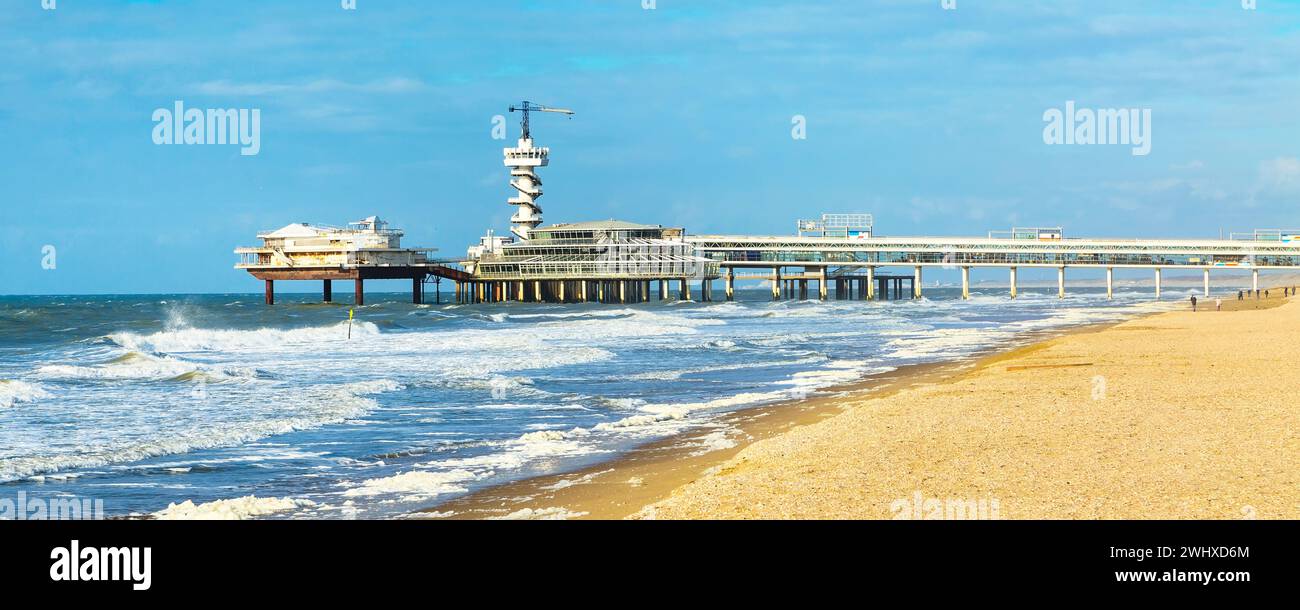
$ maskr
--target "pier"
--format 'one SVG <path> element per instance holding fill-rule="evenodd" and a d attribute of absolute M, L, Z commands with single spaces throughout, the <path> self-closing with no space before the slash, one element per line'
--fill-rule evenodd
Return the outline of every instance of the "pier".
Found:
<path fill-rule="evenodd" d="M 265 303 L 274 304 L 275 281 L 322 280 L 322 301 L 331 302 L 333 280 L 352 280 L 355 304 L 363 304 L 366 279 L 410 279 L 413 303 L 423 303 L 425 282 L 451 279 L 456 303 L 546 302 L 551 303 L 636 303 L 659 299 L 713 301 L 714 281 L 723 280 L 725 301 L 736 299 L 736 280 L 757 280 L 769 284 L 772 300 L 809 299 L 815 285 L 817 300 L 886 300 L 923 298 L 923 274 L 928 269 L 960 270 L 963 299 L 971 298 L 970 270 L 1001 267 L 1008 274 L 1010 299 L 1018 296 L 1021 269 L 1044 268 L 1056 270 L 1057 297 L 1066 298 L 1069 269 L 1105 270 L 1107 298 L 1113 297 L 1115 269 L 1147 269 L 1153 273 L 1155 298 L 1160 299 L 1162 273 L 1170 269 L 1201 271 L 1203 295 L 1211 295 L 1211 271 L 1250 270 L 1252 290 L 1258 290 L 1260 270 L 1300 270 L 1300 230 L 1263 229 L 1218 239 L 1135 239 L 1067 238 L 1061 227 L 1016 227 L 979 237 L 882 236 L 876 233 L 872 214 L 823 214 L 817 219 L 796 221 L 795 235 L 689 235 L 684 228 L 609 219 L 542 226 L 540 168 L 549 166 L 550 148 L 535 145 L 529 126 L 530 111 L 573 116 L 573 111 L 523 102 L 509 110 L 522 112 L 522 134 L 515 146 L 502 149 L 513 194 L 505 202 L 515 208 L 509 233 L 503 236 L 489 229 L 461 260 L 435 260 L 428 255 L 435 249 L 401 247 L 401 233 L 373 216 L 340 229 L 301 222 L 259 235 L 262 246 L 234 250 L 243 258 L 236 267 L 265 282 Z"/>

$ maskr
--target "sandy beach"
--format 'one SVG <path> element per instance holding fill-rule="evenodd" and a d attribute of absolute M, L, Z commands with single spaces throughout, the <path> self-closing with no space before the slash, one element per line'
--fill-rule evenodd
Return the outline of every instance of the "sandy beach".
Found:
<path fill-rule="evenodd" d="M 750 445 L 713 473 L 691 482 L 636 514 L 644 518 L 887 518 L 947 516 L 952 501 L 993 512 L 1002 519 L 1190 519 L 1295 518 L 1300 515 L 1300 475 L 1294 467 L 1300 454 L 1300 414 L 1293 405 L 1300 381 L 1285 365 L 1300 356 L 1300 304 L 1274 297 L 1265 302 L 1224 300 L 1224 311 L 1176 311 L 1153 315 L 1090 332 L 1070 334 L 983 361 L 975 369 L 936 384 L 902 390 L 887 400 L 860 400 L 834 418 Z"/>
<path fill-rule="evenodd" d="M 1300 416 L 1289 397 L 1300 393 L 1300 382 L 1281 365 L 1300 357 L 1300 303 L 1281 298 L 1277 288 L 1268 299 L 1222 300 L 1223 311 L 1215 311 L 1215 300 L 1202 301 L 1200 311 L 1180 310 L 1145 316 L 1121 323 L 1083 327 L 1021 348 L 967 362 L 907 369 L 863 383 L 867 390 L 737 413 L 730 422 L 743 431 L 743 441 L 722 451 L 692 452 L 687 449 L 706 433 L 651 445 L 625 458 L 574 473 L 535 478 L 477 493 L 439 507 L 429 516 L 702 519 L 802 519 L 985 518 L 1008 519 L 1271 519 L 1300 517 L 1300 475 L 1294 468 L 1300 449 Z"/>

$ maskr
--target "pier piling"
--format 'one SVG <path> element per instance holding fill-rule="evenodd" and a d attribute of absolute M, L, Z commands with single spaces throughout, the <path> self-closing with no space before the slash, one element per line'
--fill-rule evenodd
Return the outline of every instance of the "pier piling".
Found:
<path fill-rule="evenodd" d="M 1017 296 L 1017 267 L 1013 266 L 1010 269 L 1010 298 L 1014 300 Z"/>
<path fill-rule="evenodd" d="M 332 280 L 326 278 L 323 282 L 323 292 L 322 299 L 324 303 L 328 303 L 332 302 Z"/>
<path fill-rule="evenodd" d="M 970 266 L 964 266 L 961 268 L 962 288 L 962 298 L 966 300 L 970 299 Z"/>
<path fill-rule="evenodd" d="M 354 280 L 354 304 L 357 306 L 364 306 L 364 280 L 359 278 Z"/>
<path fill-rule="evenodd" d="M 264 280 L 265 302 L 268 305 L 274 305 L 274 280 Z"/>

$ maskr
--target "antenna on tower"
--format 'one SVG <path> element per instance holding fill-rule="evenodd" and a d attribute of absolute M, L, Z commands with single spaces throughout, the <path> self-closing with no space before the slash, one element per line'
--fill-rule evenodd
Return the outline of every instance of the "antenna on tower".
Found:
<path fill-rule="evenodd" d="M 523 100 L 518 106 L 509 106 L 509 112 L 522 112 L 522 133 L 516 147 L 504 149 L 504 164 L 511 169 L 511 179 L 510 184 L 517 192 L 516 196 L 509 198 L 506 202 L 519 208 L 510 219 L 512 224 L 511 231 L 522 240 L 528 240 L 531 229 L 541 224 L 541 209 L 536 200 L 542 196 L 542 183 L 536 172 L 536 168 L 548 165 L 549 159 L 549 149 L 545 147 L 535 147 L 531 138 L 529 120 L 529 112 L 544 112 L 564 114 L 571 117 L 575 112 L 567 109 L 548 107 Z"/>

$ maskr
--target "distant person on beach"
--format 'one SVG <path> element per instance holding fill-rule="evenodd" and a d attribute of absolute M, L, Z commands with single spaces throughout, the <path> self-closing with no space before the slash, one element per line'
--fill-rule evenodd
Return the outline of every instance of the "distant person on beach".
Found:
<path fill-rule="evenodd" d="M 1222 301 L 1221 299 L 1216 299 L 1215 302 L 1216 307 L 1216 311 L 1221 311 Z"/>
<path fill-rule="evenodd" d="M 1266 290 L 1264 292 L 1264 297 L 1267 298 L 1269 297 L 1269 292 L 1270 291 Z"/>
<path fill-rule="evenodd" d="M 1195 296 L 1191 296 L 1190 299 L 1193 312 L 1196 312 L 1197 308 L 1197 299 Z"/>
<path fill-rule="evenodd" d="M 1242 290 L 1239 290 L 1238 293 L 1238 300 L 1240 301 L 1244 299 L 1244 294 Z"/>

